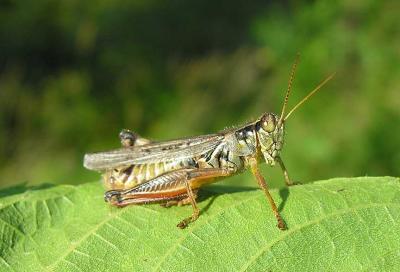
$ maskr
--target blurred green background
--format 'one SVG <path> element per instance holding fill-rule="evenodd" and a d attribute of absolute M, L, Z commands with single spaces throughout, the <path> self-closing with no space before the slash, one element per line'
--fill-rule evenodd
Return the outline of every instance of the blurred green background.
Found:
<path fill-rule="evenodd" d="M 118 132 L 123 128 L 129 128 L 150 139 L 163 140 L 213 132 L 251 120 L 266 112 L 280 112 L 292 64 L 298 51 L 301 55 L 289 108 L 297 102 L 330 73 L 337 71 L 335 78 L 288 120 L 286 143 L 282 156 L 293 179 L 304 182 L 340 176 L 374 176 L 383 175 L 400 176 L 400 6 L 398 1 L 283 1 L 278 4 L 267 1 L 164 1 L 158 0 L 136 1 L 74 0 L 62 1 L 40 0 L 33 1 L 3 0 L 0 4 L 0 188 L 20 183 L 35 184 L 51 182 L 77 184 L 100 179 L 100 174 L 83 169 L 82 161 L 84 153 L 119 148 Z M 265 177 L 276 187 L 284 184 L 279 168 L 264 168 Z M 246 174 L 229 180 L 232 184 L 252 185 L 253 181 Z"/>

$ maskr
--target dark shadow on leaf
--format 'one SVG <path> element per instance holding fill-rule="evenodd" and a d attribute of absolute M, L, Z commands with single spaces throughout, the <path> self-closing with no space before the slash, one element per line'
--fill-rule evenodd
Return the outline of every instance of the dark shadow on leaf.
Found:
<path fill-rule="evenodd" d="M 202 212 L 207 212 L 208 210 L 212 205 L 215 200 L 218 196 L 223 195 L 221 194 L 213 194 L 215 195 L 211 195 L 206 198 L 210 198 L 210 200 L 207 204 L 202 210 Z M 201 201 L 206 200 L 201 197 L 199 197 L 199 201 Z"/>
<path fill-rule="evenodd" d="M 278 211 L 282 211 L 283 210 L 287 200 L 289 196 L 289 191 L 287 187 L 284 187 L 279 190 L 279 194 L 282 200 L 283 201 L 279 204 Z"/>
<path fill-rule="evenodd" d="M 11 187 L 5 188 L 0 190 L 0 198 L 3 197 L 19 194 L 25 193 L 27 191 L 32 191 L 46 189 L 56 186 L 54 184 L 46 183 L 39 185 L 33 186 L 29 186 L 28 187 L 27 182 L 24 182 Z"/>
<path fill-rule="evenodd" d="M 207 192 L 211 194 L 217 194 L 236 193 L 241 192 L 254 191 L 259 189 L 255 187 L 245 186 L 223 186 L 215 185 L 213 186 L 209 186 L 201 190 L 200 192 L 204 192 L 205 193 Z"/>
<path fill-rule="evenodd" d="M 201 202 L 206 200 L 210 198 L 210 200 L 207 204 L 201 211 L 205 212 L 210 208 L 217 197 L 226 194 L 244 192 L 257 190 L 258 189 L 253 187 L 237 186 L 210 186 L 208 187 L 200 190 L 198 195 L 198 201 Z"/>

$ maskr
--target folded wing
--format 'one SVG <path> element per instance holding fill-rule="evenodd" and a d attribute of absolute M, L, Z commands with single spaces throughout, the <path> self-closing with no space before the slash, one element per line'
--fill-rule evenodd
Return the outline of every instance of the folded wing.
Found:
<path fill-rule="evenodd" d="M 212 134 L 201 136 L 156 143 L 153 142 L 145 145 L 122 148 L 105 152 L 86 154 L 84 158 L 84 167 L 91 170 L 96 170 L 100 171 L 115 168 L 120 166 L 162 162 L 199 156 L 214 148 L 219 145 L 224 138 L 224 136 L 219 134 Z"/>

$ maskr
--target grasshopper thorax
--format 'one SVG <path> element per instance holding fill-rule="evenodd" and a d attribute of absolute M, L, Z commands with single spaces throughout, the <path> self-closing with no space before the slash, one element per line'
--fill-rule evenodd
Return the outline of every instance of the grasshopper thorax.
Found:
<path fill-rule="evenodd" d="M 280 118 L 276 115 L 272 113 L 265 113 L 256 123 L 256 130 L 259 148 L 267 164 L 271 165 L 275 165 L 275 159 L 279 154 L 283 146 L 284 138 L 284 122 L 279 122 Z"/>

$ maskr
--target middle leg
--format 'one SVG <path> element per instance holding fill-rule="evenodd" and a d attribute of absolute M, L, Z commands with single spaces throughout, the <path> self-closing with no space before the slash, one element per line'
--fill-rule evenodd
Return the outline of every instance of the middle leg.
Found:
<path fill-rule="evenodd" d="M 292 181 L 289 176 L 288 172 L 280 156 L 279 156 L 274 159 L 279 163 L 279 164 L 282 170 L 284 176 L 285 182 L 288 187 L 291 186 L 299 184 L 297 183 Z"/>

